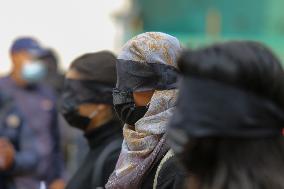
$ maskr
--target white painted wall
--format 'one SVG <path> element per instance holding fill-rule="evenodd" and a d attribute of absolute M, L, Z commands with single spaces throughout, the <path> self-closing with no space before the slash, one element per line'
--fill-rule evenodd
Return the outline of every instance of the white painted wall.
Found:
<path fill-rule="evenodd" d="M 44 45 L 54 48 L 59 53 L 63 69 L 66 68 L 73 59 L 82 54 L 88 52 L 92 52 L 105 49 L 114 50 L 121 37 L 121 29 L 116 25 L 115 20 L 112 15 L 119 9 L 123 9 L 125 0 L 0 0 L 0 74 L 7 73 L 10 68 L 9 49 L 13 40 L 19 36 L 33 36 L 39 40 Z"/>

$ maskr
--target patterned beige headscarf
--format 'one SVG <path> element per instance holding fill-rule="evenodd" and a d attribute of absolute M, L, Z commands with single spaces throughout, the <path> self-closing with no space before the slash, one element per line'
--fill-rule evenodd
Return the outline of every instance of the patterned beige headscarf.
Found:
<path fill-rule="evenodd" d="M 159 162 L 169 149 L 165 142 L 166 125 L 174 110 L 176 104 L 177 90 L 168 90 L 158 91 L 156 90 L 151 99 L 149 108 L 144 117 L 137 121 L 134 126 L 124 125 L 123 131 L 124 139 L 120 156 L 115 169 L 108 182 L 105 188 L 139 188 L 143 180 L 148 174 L 155 162 Z M 118 57 L 120 59 L 136 61 L 144 64 L 151 63 L 155 63 L 166 64 L 177 68 L 177 59 L 181 50 L 180 42 L 174 37 L 160 32 L 146 32 L 135 37 L 126 43 Z"/>

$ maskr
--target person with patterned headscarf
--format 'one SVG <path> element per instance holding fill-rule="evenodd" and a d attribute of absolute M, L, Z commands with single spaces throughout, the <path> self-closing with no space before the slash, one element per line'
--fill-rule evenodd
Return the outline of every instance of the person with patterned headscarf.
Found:
<path fill-rule="evenodd" d="M 106 188 L 150 188 L 162 186 L 164 184 L 176 185 L 176 178 L 180 177 L 175 165 L 173 169 L 169 174 L 171 176 L 163 183 L 159 183 L 159 176 L 162 171 L 161 162 L 165 162 L 169 156 L 169 148 L 165 141 L 166 126 L 175 108 L 177 93 L 177 77 L 178 73 L 177 66 L 177 60 L 181 50 L 180 42 L 174 37 L 164 33 L 156 32 L 148 32 L 139 35 L 128 41 L 124 46 L 117 60 L 117 84 L 113 92 L 114 107 L 119 117 L 125 124 L 123 128 L 124 139 L 120 156 L 115 169 L 106 185 Z"/>

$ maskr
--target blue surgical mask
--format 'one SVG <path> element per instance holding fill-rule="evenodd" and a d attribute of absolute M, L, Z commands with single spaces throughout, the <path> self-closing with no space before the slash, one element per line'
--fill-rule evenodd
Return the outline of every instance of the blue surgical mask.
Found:
<path fill-rule="evenodd" d="M 30 62 L 26 62 L 28 63 L 24 64 L 22 71 L 22 78 L 29 83 L 34 83 L 38 82 L 44 78 L 46 74 L 46 69 L 42 62 L 36 61 L 32 61 Z"/>

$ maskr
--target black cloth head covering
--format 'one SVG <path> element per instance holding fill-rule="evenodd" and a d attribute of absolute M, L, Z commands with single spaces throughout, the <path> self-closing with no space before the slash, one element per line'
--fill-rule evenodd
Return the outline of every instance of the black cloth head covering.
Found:
<path fill-rule="evenodd" d="M 246 41 L 247 42 L 230 42 L 214 45 L 194 51 L 190 50 L 183 53 L 178 62 L 179 67 L 182 74 L 182 80 L 180 86 L 177 108 L 169 125 L 168 133 L 170 145 L 176 152 L 182 150 L 191 139 L 218 138 L 256 138 L 281 137 L 283 128 L 284 120 L 283 95 L 284 83 L 283 70 L 280 62 L 269 49 L 258 43 Z"/>
<path fill-rule="evenodd" d="M 82 78 L 81 80 L 92 80 L 103 83 L 109 84 L 115 86 L 116 80 L 116 58 L 114 54 L 108 51 L 101 51 L 99 52 L 93 53 L 89 53 L 81 56 L 73 61 L 71 65 L 70 69 L 74 69 L 79 73 Z"/>
<path fill-rule="evenodd" d="M 64 87 L 65 89 L 62 96 L 64 100 L 69 103 L 73 102 L 72 103 L 72 107 L 77 105 L 81 103 L 93 103 L 112 104 L 113 99 L 112 96 L 112 90 L 115 86 L 116 82 L 116 59 L 114 55 L 110 52 L 106 51 L 100 51 L 102 52 L 92 53 L 86 54 L 80 57 L 73 61 L 71 65 L 70 70 L 75 69 L 79 75 L 79 79 L 66 79 Z"/>
<path fill-rule="evenodd" d="M 153 63 L 147 62 L 149 63 L 143 63 L 135 61 L 118 59 L 117 62 L 117 82 L 116 87 L 121 90 L 138 91 L 162 90 L 177 89 L 178 74 L 178 70 L 174 67 L 166 64 Z"/>
<path fill-rule="evenodd" d="M 186 77 L 182 80 L 177 108 L 170 123 L 170 127 L 172 131 L 177 130 L 181 130 L 185 132 L 189 138 L 218 137 L 240 137 L 245 138 L 262 137 L 281 136 L 284 122 L 284 112 L 274 102 L 244 90 L 212 80 L 189 77 L 191 78 Z"/>

